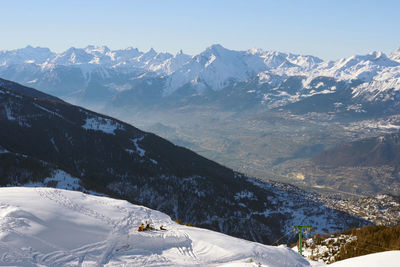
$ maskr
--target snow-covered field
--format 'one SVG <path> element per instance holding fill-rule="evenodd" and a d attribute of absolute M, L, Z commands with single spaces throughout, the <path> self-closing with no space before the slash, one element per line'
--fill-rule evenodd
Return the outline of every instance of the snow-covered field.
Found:
<path fill-rule="evenodd" d="M 328 266 L 335 267 L 352 267 L 356 266 L 369 267 L 379 267 L 377 266 L 393 267 L 400 266 L 400 251 L 389 251 L 385 252 L 377 253 L 358 257 L 352 258 L 342 261 L 337 262 Z"/>
<path fill-rule="evenodd" d="M 83 193 L 50 188 L 35 188 L 9 187 L 0 189 L 0 265 L 33 266 L 118 266 L 122 265 L 133 266 L 256 266 L 260 263 L 264 266 L 310 266 L 309 262 L 287 247 L 274 247 L 246 241 L 203 229 L 176 224 L 165 214 L 140 206 L 133 205 L 125 201 L 89 195 Z M 146 220 L 158 229 L 162 224 L 168 231 L 137 232 L 137 227 Z"/>
<path fill-rule="evenodd" d="M 290 267 L 303 266 L 326 266 L 323 264 L 306 260 L 290 248 L 283 246 L 275 247 L 247 241 L 204 229 L 179 225 L 172 221 L 169 216 L 142 206 L 133 205 L 125 201 L 90 195 L 78 192 L 49 188 L 0 187 L 0 266 L 15 266 L 182 266 L 286 266 Z M 400 251 L 377 255 L 382 266 L 391 266 L 400 259 Z M 162 231 L 137 232 L 137 227 L 147 220 L 156 228 L 163 226 L 168 230 Z M 362 259 L 351 259 L 351 266 L 365 266 Z M 346 266 L 346 261 L 334 265 L 335 267 Z M 370 258 L 366 258 L 368 262 L 374 262 Z"/>

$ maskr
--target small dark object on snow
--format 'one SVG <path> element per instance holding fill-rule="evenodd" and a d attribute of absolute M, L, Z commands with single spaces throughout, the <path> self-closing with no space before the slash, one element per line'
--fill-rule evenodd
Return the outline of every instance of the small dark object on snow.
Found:
<path fill-rule="evenodd" d="M 149 222 L 146 222 L 146 227 L 144 229 L 145 231 L 152 230 L 156 230 L 152 227 L 151 227 Z"/>
<path fill-rule="evenodd" d="M 145 227 L 144 229 L 144 224 L 143 223 L 139 226 L 138 231 L 144 231 Z"/>
<path fill-rule="evenodd" d="M 146 222 L 146 226 L 145 227 L 143 223 L 139 226 L 138 231 L 146 231 L 155 230 L 154 228 L 150 226 L 150 223 Z"/>
<path fill-rule="evenodd" d="M 156 229 L 149 225 L 151 224 L 146 221 L 146 227 L 143 223 L 139 226 L 138 231 L 151 231 L 153 230 L 158 231 L 158 229 Z M 161 224 L 160 229 L 161 230 L 166 230 Z"/>

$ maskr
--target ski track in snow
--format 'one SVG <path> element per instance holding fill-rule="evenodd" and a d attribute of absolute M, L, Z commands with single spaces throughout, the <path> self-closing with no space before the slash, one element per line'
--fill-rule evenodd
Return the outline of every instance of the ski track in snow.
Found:
<path fill-rule="evenodd" d="M 74 250 L 68 251 L 58 250 L 51 253 L 45 255 L 41 255 L 39 262 L 45 264 L 62 264 L 63 262 L 67 262 L 78 259 L 81 264 L 85 255 L 89 251 L 93 253 L 97 251 L 106 249 L 107 240 L 99 243 L 88 244 Z M 62 194 L 62 191 L 58 190 L 48 190 L 40 188 L 35 188 L 36 192 L 44 199 L 48 199 L 55 202 L 61 206 L 65 207 L 74 211 L 80 212 L 90 217 L 100 220 L 102 220 L 108 224 L 114 225 L 113 221 L 112 221 L 107 217 L 101 214 L 96 211 L 88 209 L 78 205 L 72 201 Z"/>
<path fill-rule="evenodd" d="M 78 260 L 81 264 L 88 252 L 101 255 L 97 261 L 98 266 L 106 264 L 112 256 L 120 234 L 127 231 L 128 227 L 131 227 L 133 222 L 133 214 L 123 207 L 116 207 L 123 213 L 129 213 L 119 221 L 113 221 L 108 217 L 94 210 L 86 208 L 77 204 L 72 200 L 65 196 L 61 190 L 50 190 L 39 188 L 35 188 L 36 191 L 41 197 L 55 202 L 61 206 L 86 215 L 95 219 L 105 222 L 111 226 L 114 230 L 105 241 L 96 243 L 88 244 L 74 250 L 64 251 L 62 249 L 55 247 L 56 251 L 48 254 L 32 257 L 37 259 L 38 263 L 51 265 L 56 264 L 56 265 L 74 260 Z M 99 203 L 108 205 L 108 202 L 99 202 Z M 101 251 L 105 251 L 104 253 L 100 254 Z"/>
<path fill-rule="evenodd" d="M 129 244 L 129 236 L 130 230 L 135 229 L 138 225 L 134 212 L 124 207 L 111 205 L 125 215 L 119 220 L 113 220 L 105 215 L 98 212 L 92 209 L 89 209 L 78 204 L 74 201 L 63 194 L 63 190 L 55 190 L 44 188 L 34 188 L 41 198 L 50 200 L 65 208 L 82 213 L 97 220 L 105 222 L 113 229 L 104 241 L 85 245 L 74 250 L 66 251 L 54 246 L 55 251 L 48 254 L 29 254 L 24 257 L 31 257 L 36 260 L 36 263 L 48 265 L 61 265 L 66 262 L 76 261 L 80 262 L 79 266 L 84 262 L 85 256 L 89 253 L 99 255 L 95 258 L 89 256 L 88 260 L 95 263 L 96 266 L 100 266 L 107 265 L 116 253 L 127 251 L 132 247 Z M 186 256 L 195 257 L 191 245 L 187 247 L 183 246 L 178 249 L 182 255 Z M 146 214 L 142 221 L 148 221 L 153 225 L 159 221 L 151 215 L 151 211 L 143 208 Z M 160 261 L 150 258 L 143 263 L 147 266 L 151 266 L 154 261 L 158 267 Z M 98 204 L 110 206 L 110 202 L 97 200 Z M 168 259 L 163 259 L 163 262 L 167 263 Z M 37 241 L 44 242 L 42 239 Z"/>
<path fill-rule="evenodd" d="M 59 204 L 59 205 L 70 209 L 84 214 L 90 217 L 92 217 L 96 219 L 103 220 L 109 224 L 113 226 L 114 224 L 111 220 L 111 219 L 104 215 L 99 213 L 96 211 L 85 208 L 75 203 L 63 195 L 61 190 L 48 190 L 40 188 L 34 188 L 41 197 L 46 198 L 55 202 Z"/>

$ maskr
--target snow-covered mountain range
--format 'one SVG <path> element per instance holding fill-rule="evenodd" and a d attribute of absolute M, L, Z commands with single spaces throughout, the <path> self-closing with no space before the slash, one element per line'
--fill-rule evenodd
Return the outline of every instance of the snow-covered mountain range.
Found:
<path fill-rule="evenodd" d="M 71 48 L 61 53 L 54 53 L 47 48 L 31 47 L 7 51 L 0 51 L 0 77 L 23 83 L 63 98 L 78 102 L 110 102 L 123 91 L 127 90 L 131 98 L 145 98 L 154 97 L 163 98 L 176 94 L 180 95 L 205 94 L 210 91 L 218 91 L 229 87 L 246 84 L 246 93 L 251 94 L 266 106 L 272 108 L 286 105 L 315 95 L 332 94 L 344 88 L 350 89 L 352 96 L 363 101 L 387 101 L 396 97 L 400 87 L 400 49 L 388 56 L 381 52 L 375 52 L 365 55 L 359 55 L 328 62 L 315 57 L 257 49 L 242 51 L 229 50 L 219 45 L 212 45 L 199 54 L 193 56 L 185 54 L 181 51 L 175 55 L 156 52 L 153 48 L 146 52 L 142 52 L 135 48 L 112 50 L 106 47 L 89 46 L 85 48 Z M 138 94 L 138 88 L 146 92 Z M 124 104 L 113 101 L 116 106 Z"/>

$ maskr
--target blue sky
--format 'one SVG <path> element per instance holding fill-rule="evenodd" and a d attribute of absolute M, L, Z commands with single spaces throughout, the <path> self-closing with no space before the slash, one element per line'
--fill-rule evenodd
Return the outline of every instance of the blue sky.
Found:
<path fill-rule="evenodd" d="M 152 47 L 158 51 L 167 51 L 175 54 L 180 49 L 189 54 L 198 53 L 212 44 L 218 43 L 229 49 L 244 50 L 255 47 L 270 50 L 316 55 L 324 59 L 336 59 L 356 54 L 363 54 L 376 50 L 389 53 L 400 47 L 400 1 L 343 0 L 277 0 L 273 1 L 263 0 L 149 0 L 145 1 L 125 0 L 70 0 L 66 1 L 58 0 L 0 0 L 0 21 L 1 36 L 0 49 L 12 49 L 24 47 L 29 44 L 35 46 L 44 46 L 58 52 L 71 47 L 84 47 L 89 44 L 106 45 L 113 49 L 131 46 L 146 50 Z"/>

